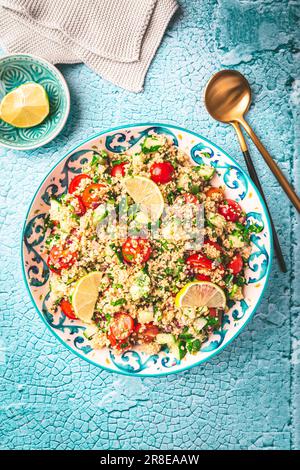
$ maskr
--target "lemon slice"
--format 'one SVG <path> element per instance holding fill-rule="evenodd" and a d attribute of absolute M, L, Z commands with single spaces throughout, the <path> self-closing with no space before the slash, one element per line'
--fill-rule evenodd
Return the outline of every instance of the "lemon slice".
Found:
<path fill-rule="evenodd" d="M 226 308 L 226 297 L 224 291 L 217 285 L 213 283 L 204 281 L 195 281 L 189 283 L 180 290 L 176 296 L 175 301 L 175 305 L 178 307 L 203 307 L 205 306 L 209 308 Z"/>
<path fill-rule="evenodd" d="M 91 322 L 99 292 L 99 285 L 103 276 L 102 273 L 96 271 L 88 274 L 80 279 L 77 283 L 74 291 L 72 297 L 72 303 L 74 310 L 76 316 L 81 320 L 87 323 L 91 323 Z"/>
<path fill-rule="evenodd" d="M 164 202 L 162 194 L 158 186 L 150 179 L 145 177 L 139 176 L 134 176 L 125 178 L 124 183 L 127 192 L 131 196 L 135 203 L 140 205 L 141 211 L 145 213 L 148 217 L 150 216 L 151 221 L 157 221 L 163 213 L 164 206 Z"/>
<path fill-rule="evenodd" d="M 0 105 L 0 116 L 3 121 L 15 127 L 22 128 L 26 128 L 35 126 L 41 123 L 46 118 L 49 113 L 49 100 L 45 89 L 40 85 L 36 83 L 28 83 L 20 86 L 7 94 L 3 99 Z"/>

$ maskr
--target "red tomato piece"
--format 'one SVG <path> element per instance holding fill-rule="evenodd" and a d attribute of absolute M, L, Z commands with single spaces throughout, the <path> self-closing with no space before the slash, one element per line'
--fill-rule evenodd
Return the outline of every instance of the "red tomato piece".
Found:
<path fill-rule="evenodd" d="M 121 177 L 125 176 L 125 166 L 130 162 L 122 162 L 122 163 L 114 165 L 112 169 L 111 170 L 111 176 L 116 177 Z"/>
<path fill-rule="evenodd" d="M 209 316 L 214 318 L 218 318 L 218 313 L 216 309 L 214 308 L 209 308 Z"/>
<path fill-rule="evenodd" d="M 86 212 L 86 208 L 83 202 L 81 197 L 80 196 L 76 196 L 78 203 L 78 209 L 75 209 L 75 214 L 79 216 L 83 216 Z"/>
<path fill-rule="evenodd" d="M 221 275 L 224 275 L 225 271 L 225 269 L 224 265 L 220 263 L 215 269 L 217 269 L 221 271 Z"/>
<path fill-rule="evenodd" d="M 61 269 L 67 269 L 73 265 L 77 259 L 78 255 L 77 252 L 72 252 L 69 248 L 53 246 L 50 251 L 47 263 L 50 269 L 55 273 L 60 274 Z"/>
<path fill-rule="evenodd" d="M 159 163 L 153 163 L 150 168 L 150 172 L 151 178 L 155 183 L 165 184 L 171 181 L 173 177 L 175 170 L 172 164 L 168 162 L 163 162 Z"/>
<path fill-rule="evenodd" d="M 109 330 L 109 337 L 112 337 L 113 341 L 115 340 L 116 344 L 125 340 L 129 337 L 134 330 L 134 320 L 129 314 L 121 312 L 117 312 L 114 316 L 111 322 Z"/>
<path fill-rule="evenodd" d="M 136 323 L 134 326 L 134 332 L 137 333 L 138 333 L 141 328 L 141 324 L 140 323 Z"/>
<path fill-rule="evenodd" d="M 196 254 L 191 255 L 187 258 L 186 262 L 193 270 L 204 269 L 211 270 L 213 262 L 205 256 L 200 253 L 196 253 Z"/>
<path fill-rule="evenodd" d="M 223 265 L 219 264 L 216 268 L 213 268 L 213 261 L 208 258 L 200 253 L 195 254 L 191 255 L 187 258 L 186 263 L 193 271 L 197 280 L 210 282 L 211 278 L 210 274 L 214 272 L 217 268 L 225 273 L 225 269 Z M 205 271 L 204 273 L 198 271 Z"/>
<path fill-rule="evenodd" d="M 125 261 L 129 263 L 145 263 L 149 258 L 152 252 L 151 247 L 149 240 L 142 238 L 136 238 L 130 237 L 122 244 L 122 254 Z"/>
<path fill-rule="evenodd" d="M 93 183 L 85 188 L 82 195 L 82 201 L 86 208 L 90 208 L 94 209 L 100 205 L 103 200 L 103 188 L 105 188 L 105 184 L 101 184 Z"/>
<path fill-rule="evenodd" d="M 50 255 L 49 257 L 48 255 L 47 261 L 47 265 L 51 271 L 55 273 L 56 274 L 60 275 L 61 273 L 61 269 L 59 269 L 55 268 L 52 262 L 51 261 Z"/>
<path fill-rule="evenodd" d="M 221 247 L 218 243 L 210 240 L 205 240 L 204 244 L 207 244 L 212 246 L 218 250 L 218 251 L 222 252 L 222 248 Z"/>
<path fill-rule="evenodd" d="M 61 303 L 60 301 L 60 306 L 62 311 L 68 318 L 73 319 L 77 319 L 77 318 L 75 314 L 72 306 L 70 302 L 64 299 L 62 299 Z"/>
<path fill-rule="evenodd" d="M 197 276 L 195 276 L 197 280 L 202 281 L 212 282 L 211 281 L 211 277 L 207 275 L 199 273 L 197 274 L 195 275 Z"/>
<path fill-rule="evenodd" d="M 183 196 L 184 200 L 186 204 L 199 204 L 199 201 L 196 195 L 189 193 L 184 193 Z"/>
<path fill-rule="evenodd" d="M 107 336 L 108 340 L 110 341 L 110 345 L 113 347 L 115 347 L 117 345 L 117 341 L 115 337 L 109 332 L 108 331 Z"/>
<path fill-rule="evenodd" d="M 223 199 L 224 195 L 224 191 L 223 190 L 219 188 L 212 187 L 208 189 L 205 194 L 206 194 L 206 197 L 210 197 L 211 198 L 215 196 L 216 195 L 220 195 Z"/>
<path fill-rule="evenodd" d="M 145 323 L 144 328 L 145 328 L 141 333 L 142 338 L 145 343 L 149 343 L 155 340 L 156 337 L 159 332 L 159 328 L 151 322 L 146 324 Z"/>
<path fill-rule="evenodd" d="M 78 188 L 78 187 L 82 180 L 87 179 L 91 180 L 91 177 L 88 175 L 83 173 L 74 177 L 71 182 L 69 186 L 68 190 L 70 194 L 74 193 Z"/>
<path fill-rule="evenodd" d="M 242 209 L 239 204 L 235 201 L 230 199 L 226 199 L 224 202 L 219 205 L 218 211 L 227 221 L 236 222 L 241 218 L 242 214 Z"/>
<path fill-rule="evenodd" d="M 183 202 L 186 204 L 199 204 L 199 202 L 198 198 L 194 195 L 190 193 L 184 193 L 180 195 L 175 199 L 175 203 L 178 202 Z"/>
<path fill-rule="evenodd" d="M 234 275 L 236 275 L 240 273 L 240 272 L 243 268 L 243 260 L 241 255 L 240 254 L 236 254 L 229 263 L 227 267 L 227 268 L 231 270 Z"/>

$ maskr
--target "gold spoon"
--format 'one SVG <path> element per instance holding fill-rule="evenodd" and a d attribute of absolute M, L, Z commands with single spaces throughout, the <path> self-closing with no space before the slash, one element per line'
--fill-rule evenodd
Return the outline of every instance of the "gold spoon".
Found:
<path fill-rule="evenodd" d="M 271 170 L 295 207 L 300 213 L 300 200 L 292 187 L 286 178 L 245 119 L 244 115 L 249 109 L 251 102 L 251 92 L 249 84 L 245 77 L 239 72 L 232 70 L 222 70 L 214 75 L 209 82 L 206 88 L 205 95 L 205 103 L 210 115 L 219 121 L 232 124 L 236 130 L 235 122 L 241 124 L 251 138 Z"/>
<path fill-rule="evenodd" d="M 230 122 L 236 131 L 237 135 L 240 145 L 247 167 L 250 176 L 260 192 L 263 199 L 266 205 L 270 220 L 273 234 L 274 247 L 280 268 L 285 274 L 287 271 L 279 240 L 276 231 L 268 205 L 266 200 L 257 174 L 249 152 L 248 147 L 243 134 L 240 127 L 239 123 L 235 121 Z M 214 110 L 216 109 L 217 105 L 213 103 L 214 105 Z M 210 108 L 207 107 L 210 113 Z M 206 101 L 206 94 L 205 99 Z"/>

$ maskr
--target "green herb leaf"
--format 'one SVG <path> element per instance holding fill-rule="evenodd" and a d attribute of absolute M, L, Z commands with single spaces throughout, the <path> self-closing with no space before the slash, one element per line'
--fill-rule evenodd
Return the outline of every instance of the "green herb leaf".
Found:
<path fill-rule="evenodd" d="M 187 353 L 186 342 L 184 341 L 179 341 L 178 347 L 179 351 L 179 359 L 181 360 L 185 357 Z"/>
<path fill-rule="evenodd" d="M 115 301 L 111 301 L 111 305 L 113 306 L 117 306 L 121 305 L 126 304 L 126 300 L 125 298 L 121 298 Z"/>

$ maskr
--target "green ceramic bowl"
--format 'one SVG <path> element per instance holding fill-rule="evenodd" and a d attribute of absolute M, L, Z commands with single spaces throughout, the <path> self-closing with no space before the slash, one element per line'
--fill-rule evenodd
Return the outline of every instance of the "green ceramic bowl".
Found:
<path fill-rule="evenodd" d="M 29 54 L 14 54 L 0 57 L 0 102 L 4 95 L 21 85 L 28 82 L 35 82 L 41 84 L 45 89 L 48 95 L 50 104 L 50 112 L 46 119 L 39 125 L 29 128 L 16 128 L 6 123 L 0 119 L 0 145 L 18 150 L 30 150 L 44 145 L 52 140 L 57 136 L 64 126 L 68 117 L 70 106 L 70 96 L 67 84 L 64 78 L 57 68 L 43 59 L 34 56 Z"/>

